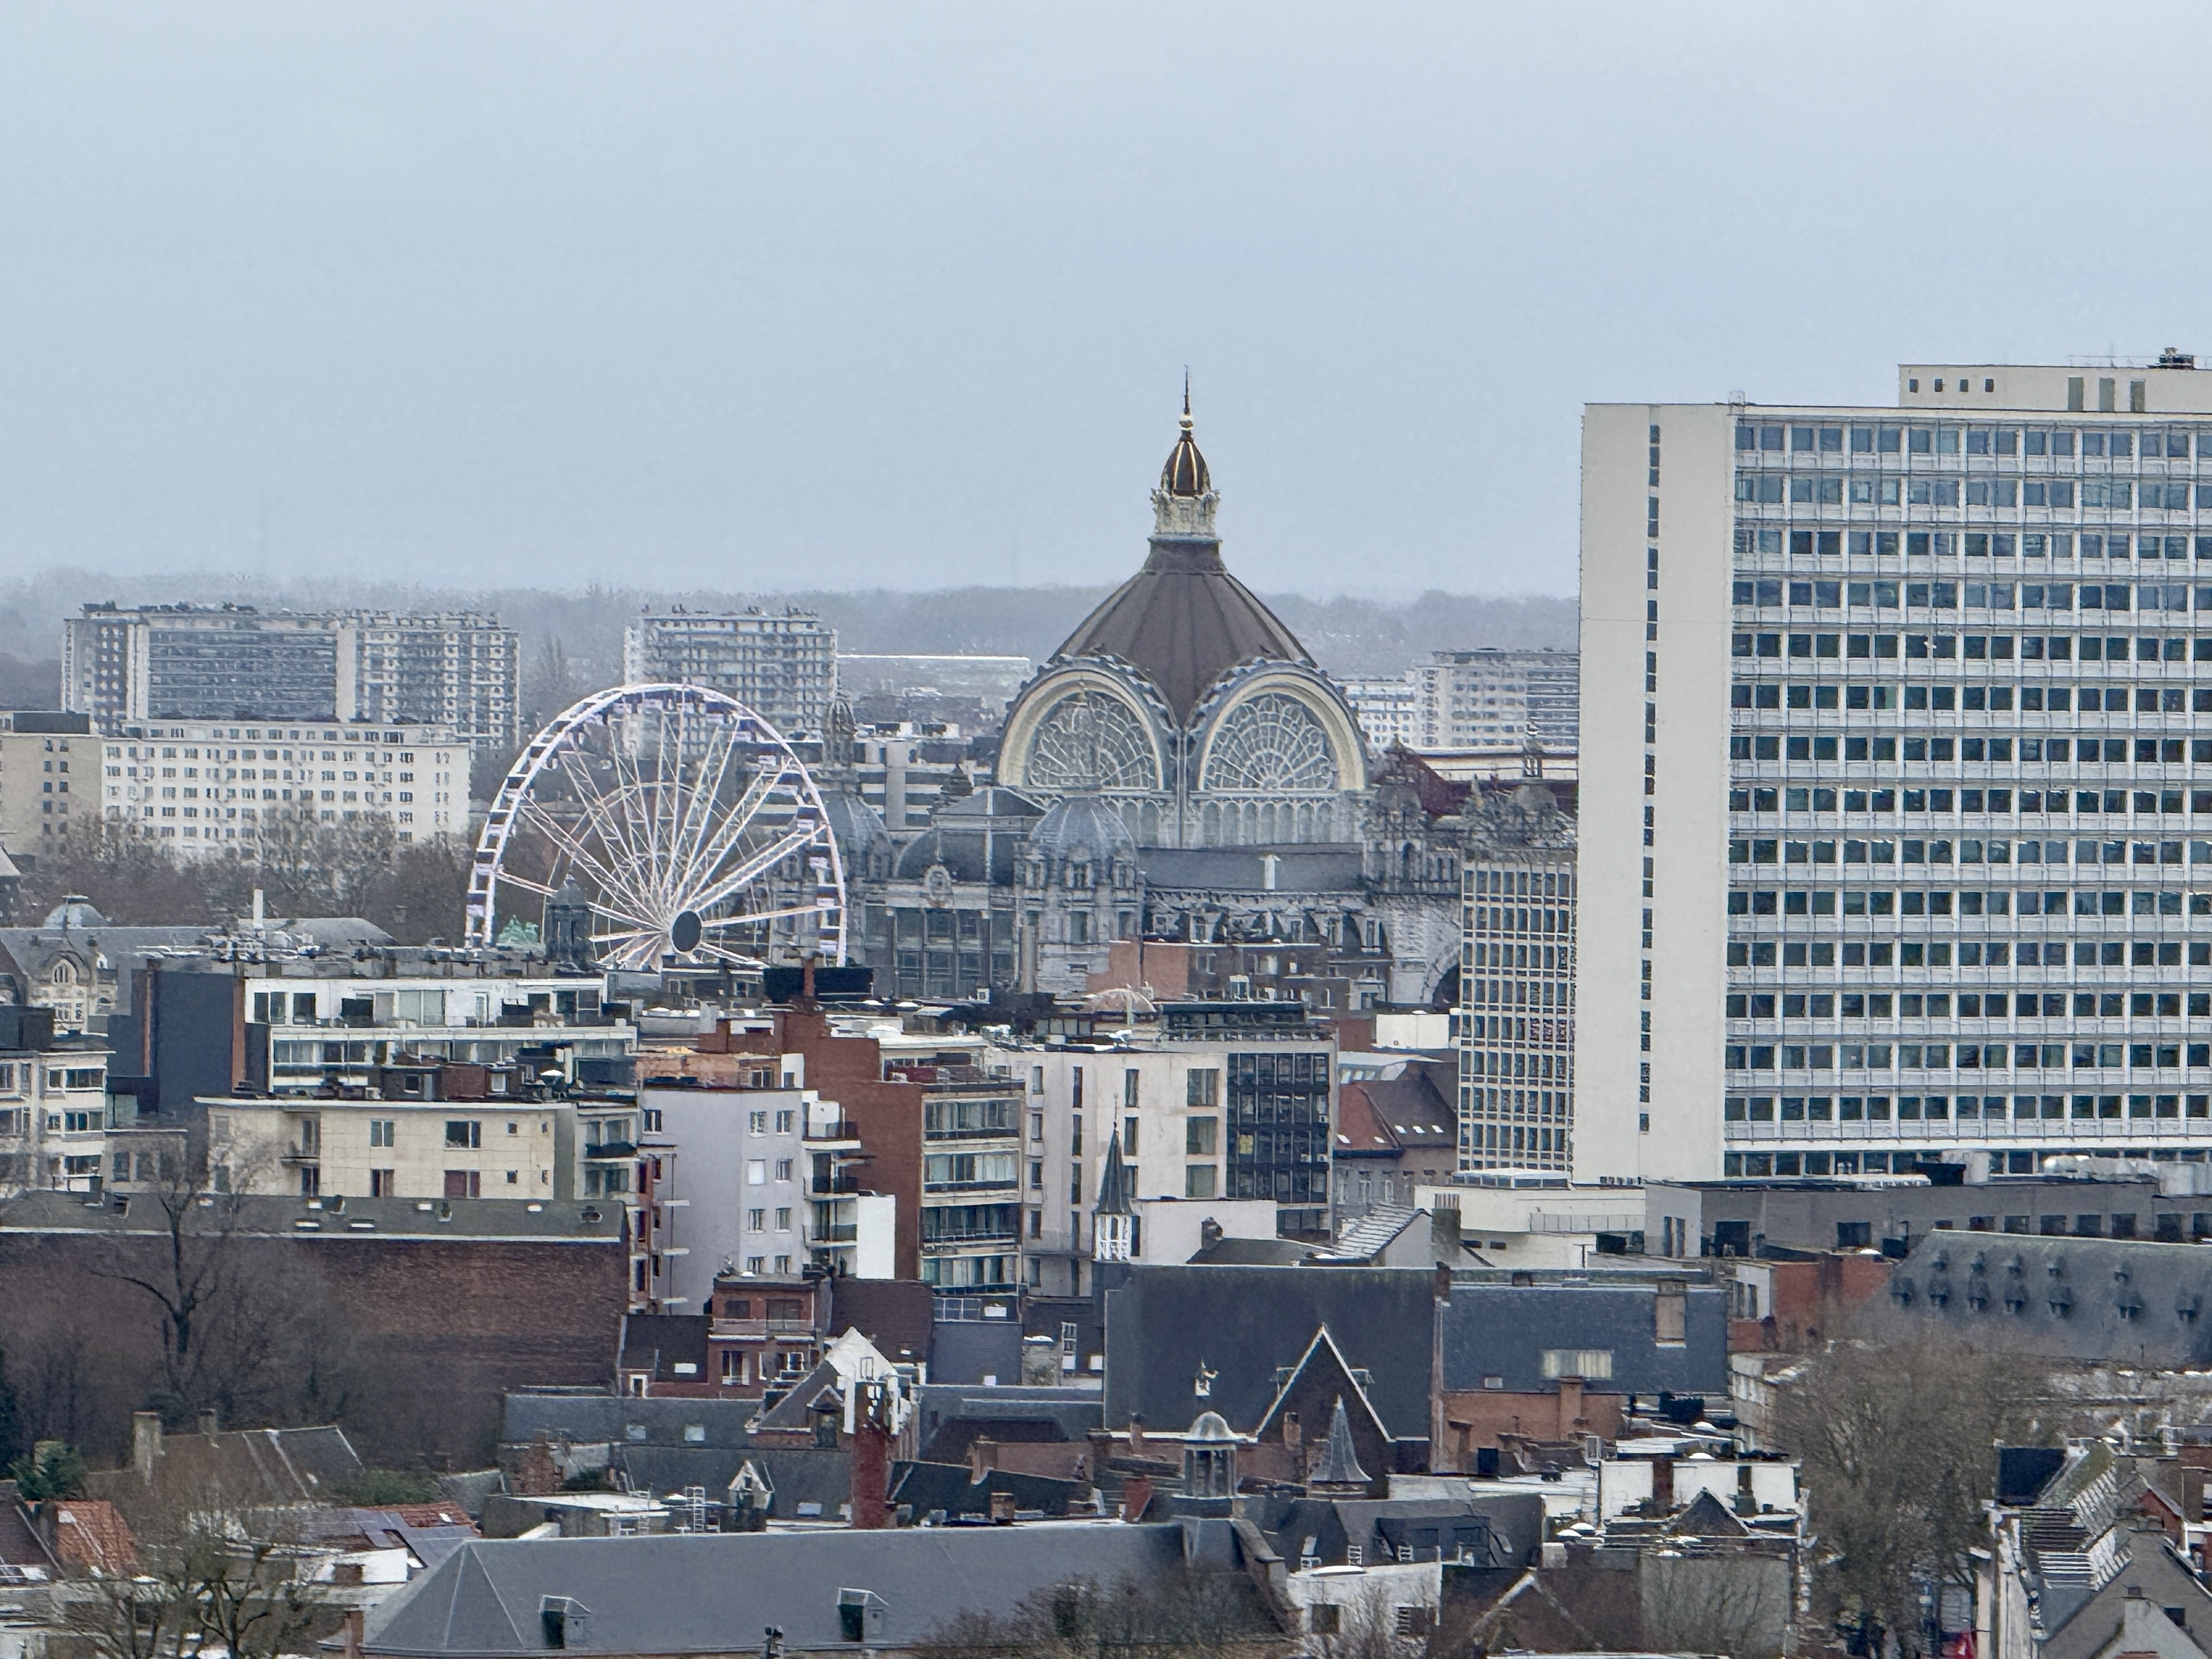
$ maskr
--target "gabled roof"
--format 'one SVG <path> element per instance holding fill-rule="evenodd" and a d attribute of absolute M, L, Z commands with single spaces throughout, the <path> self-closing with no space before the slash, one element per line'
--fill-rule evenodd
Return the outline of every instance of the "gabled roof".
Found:
<path fill-rule="evenodd" d="M 846 1644 L 838 1608 L 841 1591 L 867 1591 L 883 1607 L 879 1645 L 901 1650 L 943 1628 L 962 1613 L 1008 1613 L 1025 1598 L 1078 1578 L 1104 1583 L 1156 1577 L 1185 1560 L 1184 1530 L 1179 1525 L 1077 1524 L 992 1528 L 918 1528 L 797 1533 L 665 1534 L 620 1538 L 517 1540 L 471 1543 L 369 1611 L 364 1645 L 368 1653 L 432 1659 L 538 1659 L 547 1651 L 538 1610 L 547 1597 L 566 1598 L 588 1610 L 591 1647 L 638 1656 L 724 1655 L 768 1626 L 781 1626 L 792 1650 L 812 1651 Z"/>
<path fill-rule="evenodd" d="M 1663 1530 L 1670 1534 L 1699 1537 L 1731 1537 L 1748 1535 L 1749 1528 L 1708 1490 L 1703 1490 L 1678 1514 L 1669 1519 Z"/>
<path fill-rule="evenodd" d="M 1263 1438 L 1273 1430 L 1287 1399 L 1304 1383 L 1320 1377 L 1325 1391 L 1333 1391 L 1337 1396 L 1330 1426 L 1333 1432 L 1338 1419 L 1345 1415 L 1346 1397 L 1385 1442 L 1393 1437 L 1366 1395 L 1364 1388 L 1324 1325 L 1317 1329 L 1296 1365 L 1291 1368 L 1265 1414 L 1253 1431 L 1255 1437 Z"/>
<path fill-rule="evenodd" d="M 1242 1432 L 1263 1419 L 1277 1398 L 1276 1373 L 1297 1364 L 1311 1346 L 1311 1333 L 1324 1324 L 1346 1362 L 1371 1375 L 1370 1402 L 1393 1438 L 1418 1439 L 1427 1436 L 1434 1321 L 1431 1270 L 1362 1267 L 1139 1266 L 1107 1296 L 1106 1425 L 1121 1429 L 1133 1412 L 1160 1430 L 1181 1430 L 1198 1410 L 1191 1381 L 1202 1365 L 1217 1372 L 1206 1402 Z"/>

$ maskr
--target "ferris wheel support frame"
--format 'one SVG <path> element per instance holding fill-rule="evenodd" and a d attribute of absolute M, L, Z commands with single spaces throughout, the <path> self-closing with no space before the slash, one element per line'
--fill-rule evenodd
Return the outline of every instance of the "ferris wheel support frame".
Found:
<path fill-rule="evenodd" d="M 604 798 L 579 788 L 580 809 L 607 848 L 635 849 L 630 831 L 646 831 L 656 853 L 685 849 L 694 864 L 726 856 L 762 804 L 781 787 L 797 799 L 801 815 L 769 843 L 756 848 L 677 914 L 670 931 L 684 954 L 718 929 L 750 926 L 808 915 L 816 918 L 817 947 L 829 965 L 843 965 L 848 951 L 848 908 L 841 854 L 813 777 L 786 738 L 770 722 L 740 702 L 711 688 L 667 682 L 646 682 L 609 688 L 580 699 L 537 732 L 514 762 L 491 803 L 471 860 L 465 910 L 465 943 L 475 949 L 492 946 L 502 883 L 549 898 L 556 890 L 505 868 L 507 849 L 526 811 L 550 823 L 531 799 L 532 787 L 553 768 L 582 787 L 588 783 L 564 763 L 578 756 L 580 732 L 609 727 L 624 715 L 690 712 L 734 724 L 741 735 L 724 750 L 712 782 L 679 813 L 672 801 L 678 792 L 657 786 L 649 820 L 617 819 Z M 812 846 L 813 896 L 804 903 L 718 918 L 698 914 L 744 889 L 783 860 Z M 713 805 L 741 740 L 775 762 L 757 770 L 733 811 L 719 820 Z M 589 853 L 562 837 L 562 849 L 573 863 L 604 880 L 614 874 Z M 594 927 L 594 943 L 637 940 L 659 931 L 650 927 L 608 934 Z M 594 902 L 595 919 L 636 921 Z M 657 733 L 662 762 L 668 760 L 665 722 Z"/>

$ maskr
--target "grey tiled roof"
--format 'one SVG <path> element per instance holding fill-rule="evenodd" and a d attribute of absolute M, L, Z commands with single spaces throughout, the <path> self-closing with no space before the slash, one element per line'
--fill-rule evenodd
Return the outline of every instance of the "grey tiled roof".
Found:
<path fill-rule="evenodd" d="M 1726 1292 L 1710 1285 L 1692 1285 L 1686 1291 L 1685 1343 L 1662 1346 L 1656 1341 L 1656 1283 L 1514 1285 L 1457 1279 L 1439 1321 L 1442 1384 L 1446 1390 L 1480 1389 L 1486 1376 L 1498 1376 L 1508 1391 L 1540 1392 L 1556 1387 L 1556 1380 L 1544 1376 L 1543 1355 L 1547 1349 L 1605 1350 L 1612 1355 L 1612 1378 L 1592 1385 L 1608 1393 L 1724 1394 L 1728 1383 Z"/>
<path fill-rule="evenodd" d="M 1434 1332 L 1431 1271 L 1355 1267 L 1139 1266 L 1107 1298 L 1106 1424 L 1118 1430 L 1137 1412 L 1154 1431 L 1182 1431 L 1202 1409 L 1213 1409 L 1240 1431 L 1250 1432 L 1275 1400 L 1277 1372 L 1297 1365 L 1324 1324 L 1350 1365 L 1370 1375 L 1370 1399 L 1394 1438 L 1425 1438 Z M 1216 1374 L 1203 1401 L 1194 1395 L 1194 1381 L 1201 1364 Z"/>
<path fill-rule="evenodd" d="M 1082 1578 L 1108 1583 L 1155 1576 L 1184 1559 L 1183 1532 L 1180 1526 L 1111 1523 L 947 1528 L 479 1541 L 465 1546 L 369 1613 L 365 1646 L 370 1653 L 471 1659 L 539 1658 L 547 1650 L 538 1613 L 545 1597 L 568 1597 L 589 1611 L 589 1647 L 635 1656 L 720 1654 L 750 1650 L 764 1626 L 781 1626 L 790 1649 L 805 1650 L 842 1644 L 837 1600 L 842 1590 L 866 1589 L 884 1604 L 880 1644 L 896 1648 L 921 1640 L 965 1612 L 1006 1613 L 1025 1596 Z"/>
<path fill-rule="evenodd" d="M 1885 1324 L 1908 1326 L 1940 1322 L 1970 1334 L 1976 1343 L 2069 1360 L 2124 1359 L 2154 1368 L 2199 1368 L 2212 1360 L 2212 1251 L 2198 1244 L 1946 1231 L 1924 1234 L 1892 1273 L 1889 1297 L 1868 1313 Z M 2178 1197 L 2166 1201 L 2185 1210 L 2206 1200 Z"/>

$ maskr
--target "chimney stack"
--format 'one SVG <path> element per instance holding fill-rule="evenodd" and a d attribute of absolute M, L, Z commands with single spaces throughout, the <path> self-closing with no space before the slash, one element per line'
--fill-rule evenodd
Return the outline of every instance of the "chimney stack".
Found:
<path fill-rule="evenodd" d="M 1133 1459 L 1145 1455 L 1144 1419 L 1141 1414 L 1133 1413 L 1128 1420 L 1128 1455 Z"/>
<path fill-rule="evenodd" d="M 971 1483 L 980 1483 L 988 1473 L 996 1468 L 997 1443 L 985 1437 L 979 1437 L 971 1443 L 969 1463 Z"/>
<path fill-rule="evenodd" d="M 161 1416 L 156 1412 L 139 1411 L 133 1413 L 133 1443 L 134 1464 L 143 1480 L 149 1484 L 153 1480 L 156 1465 L 163 1455 L 163 1428 Z"/>
<path fill-rule="evenodd" d="M 211 1437 L 217 1433 L 219 1419 L 217 1410 L 212 1407 L 201 1409 L 197 1414 L 198 1432 L 202 1436 Z"/>
<path fill-rule="evenodd" d="M 1557 1437 L 1565 1437 L 1579 1429 L 1583 1423 L 1584 1380 L 1577 1376 L 1562 1376 L 1559 1382 L 1559 1419 Z"/>
<path fill-rule="evenodd" d="M 1654 1459 L 1652 1481 L 1652 1506 L 1654 1514 L 1662 1516 L 1671 1514 L 1674 1508 L 1674 1459 L 1670 1456 L 1663 1455 Z"/>
<path fill-rule="evenodd" d="M 852 1403 L 852 1438 L 850 1474 L 850 1525 L 856 1529 L 883 1528 L 894 1523 L 888 1505 L 891 1436 L 889 1420 L 890 1401 L 889 1385 L 882 1382 L 855 1380 L 851 1385 L 857 1393 Z"/>

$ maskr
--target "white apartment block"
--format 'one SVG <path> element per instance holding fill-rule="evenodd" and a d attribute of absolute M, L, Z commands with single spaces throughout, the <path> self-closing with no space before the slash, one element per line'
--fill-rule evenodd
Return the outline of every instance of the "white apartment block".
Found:
<path fill-rule="evenodd" d="M 1311 1237 L 1329 1232 L 1331 1152 L 1335 1120 L 1335 1042 L 1331 1030 L 1306 1024 L 1302 1004 L 1170 1005 L 1154 1025 L 1133 1030 L 1117 1041 L 1011 1054 L 1027 1067 L 1027 1097 L 1021 1125 L 1023 1244 L 1028 1282 L 1050 1294 L 1085 1294 L 1094 1247 L 1095 1208 L 1109 1139 L 1118 1135 L 1130 1194 L 1142 1215 L 1151 1206 L 1191 1200 L 1223 1205 L 1224 1225 L 1241 1201 L 1273 1203 L 1279 1231 Z"/>
<path fill-rule="evenodd" d="M 1370 745 L 1380 753 L 1394 746 L 1419 747 L 1421 742 L 1418 670 L 1407 675 L 1389 679 L 1357 679 L 1342 682 L 1342 687 Z"/>
<path fill-rule="evenodd" d="M 1416 698 L 1415 721 L 1419 737 L 1409 746 L 1427 750 L 1458 750 L 1521 746 L 1532 739 L 1549 750 L 1573 753 L 1578 738 L 1578 664 L 1574 651 L 1485 649 L 1433 652 L 1430 662 L 1409 672 Z"/>
<path fill-rule="evenodd" d="M 737 613 L 672 611 L 646 613 L 627 629 L 624 640 L 624 677 L 627 683 L 678 683 L 702 685 L 723 692 L 760 714 L 787 737 L 823 734 L 836 686 L 836 635 L 815 616 L 792 609 L 773 615 L 757 608 Z"/>
<path fill-rule="evenodd" d="M 118 727 L 106 738 L 100 793 L 106 818 L 135 825 L 185 856 L 252 852 L 258 842 L 294 825 L 324 826 L 381 818 L 404 843 L 467 832 L 471 748 L 453 728 L 415 726 L 241 725 L 182 722 Z"/>
<path fill-rule="evenodd" d="M 245 975 L 245 1006 L 250 1021 L 270 1027 L 269 1089 L 275 1094 L 311 1093 L 325 1085 L 366 1088 L 375 1067 L 407 1059 L 495 1066 L 517 1065 L 524 1049 L 551 1048 L 567 1062 L 620 1060 L 635 1050 L 636 1027 L 605 1015 L 600 981 L 563 977 L 500 978 L 404 976 L 370 980 L 288 974 L 275 969 Z"/>
<path fill-rule="evenodd" d="M 2212 1150 L 2212 946 L 2190 935 L 2212 903 L 2211 747 L 2191 718 L 2212 710 L 2212 646 L 2192 617 L 2211 608 L 2212 380 L 2174 354 L 2145 367 L 1903 366 L 1897 407 L 1592 405 L 1584 422 L 1582 564 L 1584 733 L 1577 993 L 1575 1175 L 1585 1181 L 1865 1173 L 1981 1147 L 2017 1170 L 2052 1152 L 2083 1151 L 2201 1160 Z"/>
<path fill-rule="evenodd" d="M 63 708 L 92 715 L 103 730 L 176 720 L 362 722 L 451 727 L 465 742 L 504 758 L 520 746 L 520 651 L 515 635 L 492 617 L 468 611 L 417 615 L 376 611 L 263 612 L 252 606 L 150 605 L 90 605 L 63 623 Z"/>
<path fill-rule="evenodd" d="M 102 1184 L 110 1138 L 106 1086 L 108 1050 L 58 1046 L 54 1048 L 0 1049 L 0 1194 L 30 1188 L 96 1192 Z"/>

